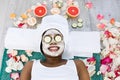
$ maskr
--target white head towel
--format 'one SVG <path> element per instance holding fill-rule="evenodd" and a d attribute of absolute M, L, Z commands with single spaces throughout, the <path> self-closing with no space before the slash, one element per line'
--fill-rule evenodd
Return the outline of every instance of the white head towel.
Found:
<path fill-rule="evenodd" d="M 43 32 L 49 29 L 53 28 L 57 29 L 63 34 L 64 38 L 65 45 L 65 50 L 64 51 L 66 55 L 68 53 L 66 51 L 68 50 L 66 48 L 68 48 L 67 43 L 68 45 L 68 41 L 69 35 L 68 37 L 69 33 L 69 29 L 68 22 L 66 19 L 66 18 L 63 17 L 63 16 L 55 14 L 56 15 L 50 15 L 46 16 L 43 18 L 41 23 L 40 26 L 39 25 L 37 30 L 40 30 L 36 32 L 39 32 L 40 36 L 39 38 L 41 42 Z"/>

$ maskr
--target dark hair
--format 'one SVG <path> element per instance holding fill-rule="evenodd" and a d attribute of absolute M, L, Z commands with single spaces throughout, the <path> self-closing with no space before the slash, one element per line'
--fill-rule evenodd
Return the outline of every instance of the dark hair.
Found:
<path fill-rule="evenodd" d="M 42 47 L 42 41 L 41 39 L 40 46 L 40 50 L 43 55 L 44 53 Z M 47 31 L 47 30 L 43 32 L 42 36 L 43 38 L 43 36 Z"/>

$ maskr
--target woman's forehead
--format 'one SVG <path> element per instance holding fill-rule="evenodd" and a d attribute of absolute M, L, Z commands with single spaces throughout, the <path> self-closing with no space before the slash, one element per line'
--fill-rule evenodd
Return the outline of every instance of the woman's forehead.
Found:
<path fill-rule="evenodd" d="M 44 35 L 51 34 L 62 34 L 59 30 L 55 29 L 50 29 L 46 31 Z"/>

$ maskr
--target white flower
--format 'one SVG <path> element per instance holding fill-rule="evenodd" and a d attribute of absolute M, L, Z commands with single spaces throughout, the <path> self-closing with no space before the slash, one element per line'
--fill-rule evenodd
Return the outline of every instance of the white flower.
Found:
<path fill-rule="evenodd" d="M 9 67 L 6 67 L 5 71 L 8 73 L 11 73 L 12 71 L 13 70 Z"/>
<path fill-rule="evenodd" d="M 73 2 L 73 3 L 75 6 L 79 7 L 79 3 L 76 1 Z"/>
<path fill-rule="evenodd" d="M 13 65 L 11 67 L 12 70 L 17 71 L 17 62 L 13 63 Z"/>
<path fill-rule="evenodd" d="M 109 44 L 108 39 L 104 39 L 103 42 L 103 46 L 107 48 L 109 47 Z"/>
<path fill-rule="evenodd" d="M 120 27 L 120 22 L 115 22 L 115 26 L 117 27 Z"/>
<path fill-rule="evenodd" d="M 115 78 L 115 80 L 120 80 L 120 76 L 116 77 L 118 78 Z"/>
<path fill-rule="evenodd" d="M 101 52 L 102 57 L 104 57 L 108 55 L 110 51 L 109 50 L 105 48 L 105 50 L 104 48 Z"/>
<path fill-rule="evenodd" d="M 107 77 L 104 77 L 104 80 L 112 80 Z"/>
<path fill-rule="evenodd" d="M 113 38 L 109 38 L 108 40 L 110 45 L 116 45 L 118 42 L 119 41 Z"/>
<path fill-rule="evenodd" d="M 17 70 L 22 70 L 24 66 L 22 62 L 20 60 L 17 65 Z"/>
<path fill-rule="evenodd" d="M 7 67 L 6 68 L 6 72 L 11 72 L 11 70 L 17 71 L 18 70 L 22 70 L 23 66 L 23 63 L 20 61 L 16 61 L 12 58 L 10 58 L 7 62 L 6 60 Z"/>
<path fill-rule="evenodd" d="M 86 65 L 89 67 L 87 68 L 90 76 L 93 76 L 94 75 L 96 71 L 95 70 L 95 66 L 91 65 Z"/>
<path fill-rule="evenodd" d="M 109 31 L 111 32 L 113 36 L 119 37 L 120 35 L 120 33 L 118 29 L 116 28 L 111 28 Z"/>
<path fill-rule="evenodd" d="M 112 69 L 113 69 L 117 68 L 120 64 L 120 54 L 119 56 L 113 59 L 113 64 Z"/>
<path fill-rule="evenodd" d="M 12 56 L 16 56 L 18 54 L 17 50 L 12 50 L 14 49 L 11 50 L 10 48 L 8 51 L 7 49 L 7 54 L 11 54 Z"/>
<path fill-rule="evenodd" d="M 13 65 L 14 62 L 15 64 L 15 60 L 12 58 L 11 58 L 7 61 L 6 62 L 7 66 L 12 67 Z"/>
<path fill-rule="evenodd" d="M 115 73 L 112 71 L 108 73 L 108 77 L 115 77 Z"/>

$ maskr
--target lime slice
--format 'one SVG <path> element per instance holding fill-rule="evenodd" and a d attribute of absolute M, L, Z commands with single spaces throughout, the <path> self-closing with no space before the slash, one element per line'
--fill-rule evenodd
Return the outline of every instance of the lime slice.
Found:
<path fill-rule="evenodd" d="M 79 23 L 76 25 L 80 28 L 84 27 L 83 26 L 83 23 Z"/>
<path fill-rule="evenodd" d="M 72 26 L 74 28 L 78 27 L 77 26 L 77 23 L 73 23 Z"/>

